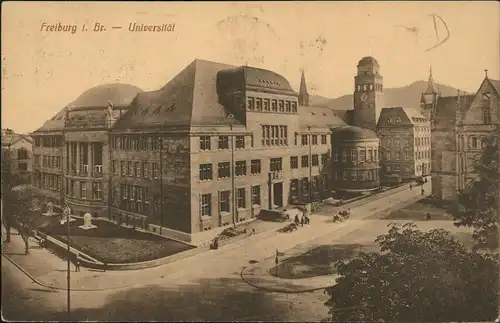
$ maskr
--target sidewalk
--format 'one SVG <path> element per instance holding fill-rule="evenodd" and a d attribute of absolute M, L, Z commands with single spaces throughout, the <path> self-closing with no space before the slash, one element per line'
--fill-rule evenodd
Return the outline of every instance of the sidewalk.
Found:
<path fill-rule="evenodd" d="M 410 203 L 421 198 L 418 192 L 407 190 L 402 190 L 392 195 L 388 195 L 361 205 L 353 206 L 346 205 L 339 207 L 333 207 L 323 208 L 321 213 L 313 214 L 310 225 L 306 227 L 301 227 L 296 231 L 287 235 L 309 235 L 313 230 L 315 234 L 312 239 L 285 251 L 278 250 L 285 255 L 279 257 L 280 264 L 288 259 L 308 252 L 315 247 L 324 244 L 332 243 L 332 237 L 339 238 L 344 237 L 363 226 L 370 225 L 370 222 L 377 221 L 373 219 L 374 215 L 385 212 L 391 209 L 402 207 Z M 248 284 L 256 288 L 269 292 L 292 293 L 301 293 L 310 292 L 332 286 L 335 282 L 337 275 L 325 275 L 305 278 L 293 279 L 280 278 L 270 274 L 270 270 L 276 266 L 275 261 L 275 254 L 251 266 L 244 268 L 240 274 L 241 278 Z M 352 215 L 350 219 L 346 221 L 337 223 L 333 223 L 331 216 L 339 209 L 344 209 L 351 206 Z"/>

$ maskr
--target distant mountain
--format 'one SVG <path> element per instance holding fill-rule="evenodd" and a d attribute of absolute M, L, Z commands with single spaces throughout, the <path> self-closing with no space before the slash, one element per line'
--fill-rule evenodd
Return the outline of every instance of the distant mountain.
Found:
<path fill-rule="evenodd" d="M 384 88 L 384 94 L 387 106 L 401 106 L 415 109 L 415 110 L 420 111 L 420 105 L 421 93 L 427 89 L 427 81 L 417 81 L 406 87 L 390 88 Z M 349 110 L 353 108 L 353 95 L 349 94 L 337 98 L 331 99 L 322 96 L 314 95 L 310 95 L 310 105 L 316 106 L 327 107 L 334 110 Z M 457 89 L 446 85 L 436 84 L 442 96 L 452 96 L 457 95 Z"/>

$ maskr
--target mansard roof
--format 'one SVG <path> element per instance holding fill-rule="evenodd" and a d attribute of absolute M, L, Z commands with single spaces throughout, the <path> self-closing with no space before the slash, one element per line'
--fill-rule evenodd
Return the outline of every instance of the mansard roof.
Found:
<path fill-rule="evenodd" d="M 404 126 L 419 125 L 429 121 L 428 119 L 412 108 L 398 107 L 389 107 L 387 108 L 383 108 L 380 115 L 377 127 L 399 127 Z"/>
<path fill-rule="evenodd" d="M 342 119 L 335 115 L 331 109 L 324 107 L 311 107 L 299 106 L 298 110 L 299 114 L 299 122 L 302 127 L 306 127 L 309 126 L 319 128 L 327 128 L 345 126 L 346 124 Z"/>

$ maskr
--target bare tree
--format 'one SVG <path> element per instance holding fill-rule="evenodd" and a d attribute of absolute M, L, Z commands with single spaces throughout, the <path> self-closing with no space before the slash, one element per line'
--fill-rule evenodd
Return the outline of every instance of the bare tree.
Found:
<path fill-rule="evenodd" d="M 15 227 L 25 244 L 25 255 L 29 254 L 29 238 L 33 233 L 36 228 L 37 219 L 40 212 L 40 204 L 38 199 L 32 188 L 27 185 L 18 185 L 11 190 L 13 191 L 10 208 L 12 212 L 9 216 L 11 220 L 11 224 Z"/>

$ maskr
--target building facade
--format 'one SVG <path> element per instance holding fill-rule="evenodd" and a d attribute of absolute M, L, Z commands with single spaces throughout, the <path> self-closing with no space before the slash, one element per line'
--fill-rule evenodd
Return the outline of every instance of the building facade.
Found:
<path fill-rule="evenodd" d="M 8 171 L 12 174 L 18 176 L 20 181 L 29 183 L 31 181 L 32 163 L 32 138 L 21 134 L 17 134 L 9 129 L 2 129 L 2 163 L 8 166 L 11 169 L 3 171 Z M 7 160 L 8 158 L 8 162 L 4 162 Z"/>
<path fill-rule="evenodd" d="M 426 176 L 430 174 L 431 165 L 430 161 L 431 155 L 431 140 L 430 123 L 428 119 L 419 114 L 415 110 L 399 107 L 383 108 L 376 131 L 381 142 L 381 150 L 380 161 L 382 181 L 388 180 L 390 176 L 398 175 L 401 180 L 410 180 L 420 176 Z"/>
<path fill-rule="evenodd" d="M 334 190 L 355 191 L 362 190 L 364 191 L 378 188 L 380 186 L 378 153 L 379 145 L 379 140 L 375 132 L 370 130 L 352 126 L 335 128 L 332 132 L 332 161 L 333 165 L 332 172 L 332 186 Z"/>
<path fill-rule="evenodd" d="M 73 214 L 82 216 L 86 213 L 90 213 L 95 217 L 107 216 L 108 211 L 109 177 L 109 158 L 108 131 L 120 116 L 124 114 L 130 102 L 140 90 L 133 86 L 124 84 L 99 85 L 86 91 L 33 133 L 34 142 L 33 149 L 34 161 L 33 186 L 38 189 L 44 203 L 50 202 L 59 207 L 66 203 L 71 207 Z"/>
<path fill-rule="evenodd" d="M 475 94 L 467 94 L 458 92 L 457 96 L 442 97 L 435 89 L 431 100 L 422 102 L 422 111 L 431 115 L 431 132 L 432 180 L 432 194 L 442 200 L 455 201 L 460 190 L 467 188 L 469 182 L 475 177 L 474 170 L 474 164 L 482 152 L 482 146 L 486 139 L 493 134 L 498 125 L 499 97 L 500 81 L 489 79 L 486 75 L 478 90 Z M 433 81 L 430 76 L 429 83 Z"/>

